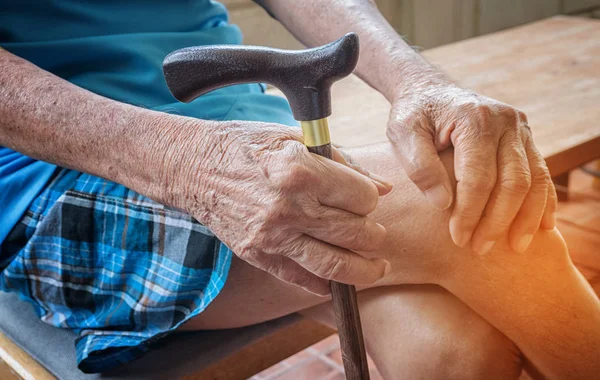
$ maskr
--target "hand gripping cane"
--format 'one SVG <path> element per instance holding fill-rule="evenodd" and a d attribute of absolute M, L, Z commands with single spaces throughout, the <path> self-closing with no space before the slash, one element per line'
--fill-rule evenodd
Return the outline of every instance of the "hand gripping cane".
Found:
<path fill-rule="evenodd" d="M 281 90 L 288 99 L 295 119 L 301 123 L 305 144 L 310 152 L 331 159 L 332 153 L 327 118 L 331 113 L 331 101 L 330 88 L 334 82 L 350 74 L 358 63 L 359 45 L 357 34 L 349 33 L 340 39 L 327 45 L 307 50 L 291 51 L 263 47 L 230 45 L 214 45 L 186 48 L 173 52 L 166 57 L 163 64 L 164 75 L 168 86 L 173 95 L 180 101 L 189 102 L 201 95 L 218 88 L 239 83 L 260 82 L 270 83 Z M 354 286 L 331 281 L 330 285 L 346 377 L 353 380 L 365 380 L 369 377 L 356 294 L 356 290 Z"/>

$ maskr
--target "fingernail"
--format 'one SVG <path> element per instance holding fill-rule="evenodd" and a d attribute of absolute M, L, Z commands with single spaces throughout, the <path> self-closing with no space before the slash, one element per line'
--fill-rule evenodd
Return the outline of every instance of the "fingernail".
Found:
<path fill-rule="evenodd" d="M 449 191 L 442 185 L 438 185 L 424 192 L 429 201 L 438 208 L 443 210 L 447 209 L 450 205 L 452 200 Z"/>
<path fill-rule="evenodd" d="M 532 240 L 533 236 L 532 234 L 527 234 L 522 237 L 521 238 L 518 243 L 516 249 L 518 253 L 523 253 L 528 247 Z"/>
<path fill-rule="evenodd" d="M 452 239 L 457 246 L 462 248 L 466 247 L 467 244 L 469 240 L 470 235 L 467 233 L 463 232 L 459 232 L 459 228 L 457 224 L 455 223 L 450 223 L 450 232 Z"/>
<path fill-rule="evenodd" d="M 488 253 L 491 250 L 495 243 L 495 241 L 485 241 L 479 248 L 476 252 L 480 255 L 484 255 Z"/>
<path fill-rule="evenodd" d="M 387 187 L 392 187 L 393 185 L 392 183 L 381 176 L 374 173 L 368 173 L 368 176 L 372 179 Z"/>

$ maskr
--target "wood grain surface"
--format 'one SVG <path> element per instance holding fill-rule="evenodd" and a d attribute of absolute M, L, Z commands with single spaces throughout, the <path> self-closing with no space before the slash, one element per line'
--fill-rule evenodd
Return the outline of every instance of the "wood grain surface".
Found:
<path fill-rule="evenodd" d="M 365 346 L 362 329 L 355 286 L 336 282 L 330 280 L 330 286 L 333 306 L 336 324 L 340 340 L 340 346 L 346 379 L 349 380 L 369 380 L 370 378 Z M 322 146 L 307 147 L 310 152 L 332 160 L 332 147 L 330 143 Z"/>
<path fill-rule="evenodd" d="M 42 380 L 52 380 L 56 378 L 51 374 L 33 358 L 14 343 L 6 336 L 0 332 L 0 375 L 2 375 L 1 379 L 9 380 L 15 378 Z M 13 373 L 7 372 L 5 365 L 9 366 Z M 11 376 L 15 377 L 7 377 L 9 373 Z"/>
<path fill-rule="evenodd" d="M 558 16 L 543 21 L 425 51 L 424 56 L 464 86 L 512 105 L 524 111 L 528 116 L 536 144 L 548 163 L 552 176 L 557 176 L 600 156 L 600 20 L 572 17 Z M 389 111 L 389 104 L 384 97 L 354 75 L 335 84 L 332 89 L 332 100 L 333 113 L 329 120 L 332 139 L 335 144 L 349 147 L 369 144 L 386 140 L 385 132 Z"/>

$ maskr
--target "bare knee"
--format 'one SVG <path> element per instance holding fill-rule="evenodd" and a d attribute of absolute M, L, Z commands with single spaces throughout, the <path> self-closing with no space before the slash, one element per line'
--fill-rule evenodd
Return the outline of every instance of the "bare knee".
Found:
<path fill-rule="evenodd" d="M 520 352 L 512 342 L 496 329 L 471 311 L 462 319 L 441 328 L 434 326 L 416 331 L 417 339 L 411 339 L 411 346 L 406 348 L 405 352 L 399 353 L 396 368 L 397 373 L 387 378 L 442 379 L 518 379 L 522 369 L 522 362 Z"/>
<path fill-rule="evenodd" d="M 522 360 L 520 352 L 513 342 L 488 323 L 478 319 L 477 321 L 465 321 L 465 329 L 451 336 L 452 341 L 440 356 L 455 363 L 449 367 L 448 379 L 452 378 L 459 379 L 518 379 L 522 370 Z"/>
<path fill-rule="evenodd" d="M 522 367 L 520 352 L 511 341 L 452 294 L 438 286 L 432 285 L 410 285 L 366 290 L 359 294 L 363 324 L 368 351 L 376 363 L 379 370 L 386 379 L 510 379 L 519 377 Z"/>

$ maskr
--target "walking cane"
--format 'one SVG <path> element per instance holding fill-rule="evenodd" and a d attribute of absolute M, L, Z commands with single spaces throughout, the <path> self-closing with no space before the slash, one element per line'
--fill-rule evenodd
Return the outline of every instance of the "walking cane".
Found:
<path fill-rule="evenodd" d="M 350 74 L 357 64 L 359 51 L 358 35 L 350 33 L 340 39 L 327 45 L 311 49 L 295 51 L 282 50 L 263 47 L 231 45 L 218 45 L 184 48 L 169 54 L 164 60 L 163 69 L 167 85 L 174 96 L 180 101 L 189 102 L 201 95 L 221 87 L 241 83 L 264 82 L 269 83 L 280 89 L 288 99 L 295 119 L 300 121 L 304 137 L 304 142 L 310 152 L 331 159 L 332 153 L 327 118 L 331 113 L 331 101 L 330 88 L 334 82 Z M 346 378 L 350 380 L 369 380 L 369 375 L 357 301 L 355 286 L 330 281 L 330 285 Z"/>

